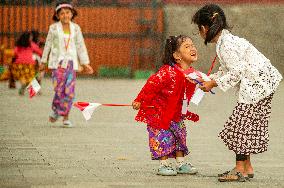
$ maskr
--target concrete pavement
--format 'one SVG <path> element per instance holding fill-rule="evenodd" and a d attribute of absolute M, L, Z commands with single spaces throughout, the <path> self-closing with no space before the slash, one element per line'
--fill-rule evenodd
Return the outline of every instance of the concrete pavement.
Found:
<path fill-rule="evenodd" d="M 134 121 L 135 112 L 129 107 L 99 107 L 90 121 L 86 122 L 81 113 L 73 107 L 70 118 L 75 128 L 62 128 L 62 119 L 52 125 L 48 120 L 53 93 L 50 79 L 45 79 L 43 83 L 42 95 L 31 99 L 26 96 L 20 97 L 15 90 L 10 90 L 5 82 L 0 83 L 0 187 L 24 188 L 29 187 L 43 188 L 48 187 L 83 187 L 109 187 L 113 188 L 124 187 L 130 188 L 155 187 L 170 187 L 213 188 L 217 187 L 256 188 L 262 187 L 277 188 L 284 188 L 284 128 L 283 124 L 284 86 L 283 81 L 273 99 L 272 114 L 269 128 L 270 134 L 270 140 L 269 151 L 252 157 L 255 171 L 255 177 L 252 181 L 243 183 L 218 183 L 216 174 L 229 169 L 234 165 L 234 156 L 232 152 L 228 151 L 217 135 L 231 112 L 237 100 L 233 90 L 226 93 L 216 89 L 216 95 L 207 95 L 198 108 L 192 105 L 192 110 L 200 115 L 201 121 L 194 124 L 187 121 L 188 137 L 188 145 L 191 152 L 187 159 L 199 169 L 199 174 L 194 176 L 186 175 L 171 177 L 163 177 L 155 175 L 158 165 L 158 161 L 151 161 L 148 145 L 148 139 L 145 125 Z M 77 79 L 76 101 L 94 101 L 102 103 L 131 103 L 143 85 L 145 81 L 126 80 Z"/>

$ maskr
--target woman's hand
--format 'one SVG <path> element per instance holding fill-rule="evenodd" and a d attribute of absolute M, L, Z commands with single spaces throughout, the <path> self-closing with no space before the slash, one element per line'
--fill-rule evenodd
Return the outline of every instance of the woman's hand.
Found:
<path fill-rule="evenodd" d="M 141 105 L 141 103 L 139 102 L 134 101 L 133 103 L 132 101 L 132 106 L 134 110 L 136 110 L 140 109 Z"/>
<path fill-rule="evenodd" d="M 213 88 L 217 86 L 217 84 L 215 80 L 210 80 L 212 81 L 206 81 L 201 83 L 203 84 L 198 87 L 205 92 L 208 92 Z"/>
<path fill-rule="evenodd" d="M 88 64 L 84 65 L 83 64 L 84 70 L 86 73 L 87 74 L 93 74 L 94 72 L 93 68 Z"/>

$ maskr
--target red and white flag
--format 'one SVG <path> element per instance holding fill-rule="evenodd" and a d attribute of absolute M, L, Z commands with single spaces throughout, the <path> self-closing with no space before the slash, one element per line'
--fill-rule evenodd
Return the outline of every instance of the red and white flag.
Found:
<path fill-rule="evenodd" d="M 105 104 L 97 103 L 81 102 L 75 102 L 77 103 L 72 104 L 76 107 L 82 112 L 85 119 L 88 120 L 90 119 L 93 113 L 96 108 L 102 105 L 102 106 L 115 107 L 130 107 L 133 105 L 129 104 Z M 144 107 L 150 108 L 154 108 L 154 106 L 146 106 Z"/>
<path fill-rule="evenodd" d="M 82 113 L 85 119 L 88 120 L 90 119 L 93 113 L 96 108 L 102 105 L 103 104 L 98 103 L 94 103 L 82 102 L 77 102 L 73 104 L 75 105 L 74 106 L 78 108 L 80 110 L 81 110 Z"/>
<path fill-rule="evenodd" d="M 41 88 L 41 87 L 36 79 L 37 78 L 34 78 L 27 87 L 27 89 L 29 93 L 30 98 L 31 98 L 37 94 Z"/>

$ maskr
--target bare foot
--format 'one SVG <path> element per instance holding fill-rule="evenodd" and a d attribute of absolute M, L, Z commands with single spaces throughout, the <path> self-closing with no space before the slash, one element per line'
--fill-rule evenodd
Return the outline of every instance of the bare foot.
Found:
<path fill-rule="evenodd" d="M 252 176 L 253 178 L 254 172 L 254 171 L 251 165 L 250 167 L 246 167 L 245 172 L 247 174 L 249 175 L 247 176 Z"/>
<path fill-rule="evenodd" d="M 245 173 L 249 175 L 249 176 L 253 176 L 254 172 L 252 165 L 251 166 L 250 156 L 248 156 L 248 158 L 245 162 Z"/>

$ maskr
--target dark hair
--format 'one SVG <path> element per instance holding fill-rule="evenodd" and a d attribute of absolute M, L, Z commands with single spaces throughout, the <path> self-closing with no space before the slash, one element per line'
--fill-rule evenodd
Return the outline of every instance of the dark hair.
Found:
<path fill-rule="evenodd" d="M 168 65 L 172 65 L 176 63 L 176 61 L 174 57 L 173 58 L 173 53 L 177 51 L 180 47 L 183 42 L 187 39 L 192 39 L 189 37 L 184 35 L 181 35 L 177 36 L 171 36 L 166 40 L 165 49 L 164 53 L 163 64 Z"/>
<path fill-rule="evenodd" d="M 19 47 L 29 47 L 31 43 L 30 42 L 30 32 L 25 32 L 21 34 L 21 35 L 16 42 L 16 46 Z"/>
<path fill-rule="evenodd" d="M 52 19 L 55 21 L 59 21 L 58 17 L 57 16 L 59 12 L 60 12 L 62 8 L 58 9 L 60 10 L 55 11 Z M 71 8 L 73 9 L 69 8 L 71 11 L 73 15 L 71 19 L 72 20 L 78 15 L 77 11 L 73 8 Z M 68 4 L 72 5 L 70 3 L 66 2 L 59 2 L 61 3 L 57 3 L 56 6 L 56 7 L 62 4 Z"/>
<path fill-rule="evenodd" d="M 209 4 L 204 6 L 195 13 L 192 18 L 192 22 L 198 25 L 199 31 L 201 28 L 201 26 L 207 26 L 210 28 L 209 29 L 206 35 L 205 41 L 204 42 L 206 46 L 208 42 L 209 42 L 223 29 L 228 29 L 229 27 L 226 21 L 226 17 L 223 10 L 217 5 L 215 4 Z"/>
<path fill-rule="evenodd" d="M 40 34 L 37 30 L 33 30 L 31 31 L 32 41 L 37 44 L 40 42 L 39 39 Z"/>

